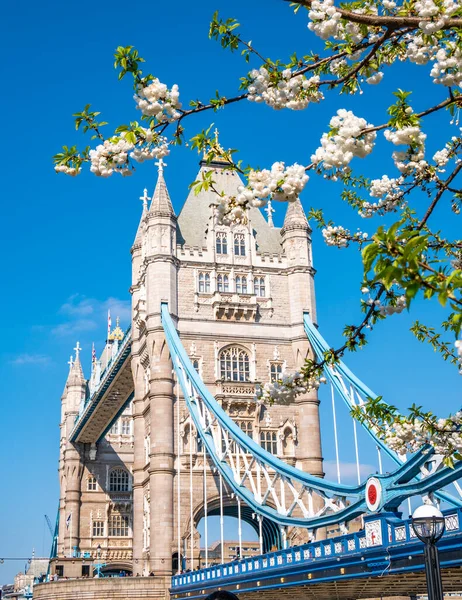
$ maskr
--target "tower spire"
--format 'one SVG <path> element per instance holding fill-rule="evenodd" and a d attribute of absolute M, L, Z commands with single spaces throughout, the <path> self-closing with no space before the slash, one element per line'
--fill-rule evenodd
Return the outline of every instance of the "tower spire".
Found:
<path fill-rule="evenodd" d="M 295 228 L 310 230 L 310 228 L 302 205 L 298 197 L 295 201 L 289 202 L 283 225 L 283 230 Z"/>
<path fill-rule="evenodd" d="M 158 166 L 158 178 L 149 210 L 149 214 L 157 214 L 165 216 L 175 216 L 173 208 L 167 188 L 163 173 L 164 173 L 164 167 L 167 166 L 161 157 L 158 162 L 154 163 Z"/>
<path fill-rule="evenodd" d="M 69 359 L 68 363 L 70 367 L 68 376 L 66 384 L 67 386 L 84 384 L 85 380 L 80 360 L 80 353 L 82 349 L 78 341 L 75 348 L 75 360 L 71 354 L 70 361 Z"/>

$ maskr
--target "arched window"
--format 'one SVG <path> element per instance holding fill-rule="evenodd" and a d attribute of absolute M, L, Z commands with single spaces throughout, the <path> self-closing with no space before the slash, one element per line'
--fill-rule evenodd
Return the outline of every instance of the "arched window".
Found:
<path fill-rule="evenodd" d="M 229 279 L 227 274 L 223 275 L 219 274 L 217 277 L 217 288 L 218 292 L 229 292 Z"/>
<path fill-rule="evenodd" d="M 208 273 L 199 273 L 199 293 L 210 293 L 210 274 Z"/>
<path fill-rule="evenodd" d="M 254 282 L 254 293 L 259 297 L 265 297 L 266 293 L 265 284 L 265 279 L 262 277 L 255 277 Z"/>
<path fill-rule="evenodd" d="M 281 379 L 282 373 L 282 365 L 283 364 L 274 362 L 270 364 L 270 381 L 273 382 L 277 381 L 277 380 Z"/>
<path fill-rule="evenodd" d="M 115 491 L 122 492 L 129 491 L 129 475 L 127 471 L 123 469 L 113 469 L 110 473 L 109 487 L 109 491 Z"/>
<path fill-rule="evenodd" d="M 272 454 L 277 455 L 277 436 L 276 431 L 264 430 L 260 432 L 260 444 L 262 448 L 266 450 Z"/>
<path fill-rule="evenodd" d="M 246 276 L 237 276 L 236 279 L 236 293 L 241 294 L 247 294 L 247 280 Z"/>
<path fill-rule="evenodd" d="M 200 373 L 200 360 L 198 359 L 192 359 L 192 363 L 194 368 L 199 375 Z"/>
<path fill-rule="evenodd" d="M 248 420 L 243 420 L 245 421 L 236 421 L 236 424 L 240 427 L 242 431 L 252 438 L 253 436 L 253 425 L 252 421 Z"/>
<path fill-rule="evenodd" d="M 237 256 L 245 256 L 246 252 L 245 245 L 245 235 L 242 233 L 237 233 L 235 234 L 234 235 L 234 254 Z"/>
<path fill-rule="evenodd" d="M 250 363 L 248 354 L 240 348 L 236 347 L 231 347 L 223 350 L 219 355 L 220 371 L 220 375 L 222 379 L 230 381 L 250 381 Z"/>
<path fill-rule="evenodd" d="M 217 254 L 221 254 L 225 255 L 228 254 L 227 240 L 227 236 L 226 232 L 218 232 L 216 235 L 216 250 Z"/>
<path fill-rule="evenodd" d="M 129 535 L 129 517 L 118 513 L 114 513 L 110 515 L 109 524 L 109 537 L 125 537 Z"/>

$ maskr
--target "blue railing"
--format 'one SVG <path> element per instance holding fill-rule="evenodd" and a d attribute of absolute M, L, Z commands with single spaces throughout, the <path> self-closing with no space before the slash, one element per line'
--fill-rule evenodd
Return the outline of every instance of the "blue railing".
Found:
<path fill-rule="evenodd" d="M 389 513 L 365 516 L 365 530 L 337 537 L 280 550 L 263 555 L 250 557 L 229 563 L 213 566 L 205 569 L 189 572 L 172 577 L 172 592 L 181 593 L 184 588 L 207 585 L 219 581 L 225 585 L 226 580 L 243 577 L 248 577 L 252 574 L 268 576 L 274 571 L 281 569 L 304 564 L 308 566 L 319 561 L 334 559 L 338 561 L 359 553 L 363 554 L 369 550 L 379 550 L 407 544 L 418 541 L 412 529 L 411 520 L 400 520 Z M 446 526 L 444 537 L 462 533 L 462 509 L 455 509 L 444 511 Z"/>

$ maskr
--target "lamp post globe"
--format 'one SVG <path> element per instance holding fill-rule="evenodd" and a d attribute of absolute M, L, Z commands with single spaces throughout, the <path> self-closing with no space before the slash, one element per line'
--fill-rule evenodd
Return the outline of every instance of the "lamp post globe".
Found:
<path fill-rule="evenodd" d="M 411 521 L 413 530 L 415 534 L 425 545 L 424 555 L 425 559 L 425 567 L 428 596 L 428 600 L 443 600 L 443 591 L 439 559 L 436 544 L 443 534 L 445 529 L 445 520 L 443 515 L 439 509 L 433 505 L 429 504 L 424 504 L 416 509 L 413 514 Z"/>
<path fill-rule="evenodd" d="M 445 528 L 445 520 L 443 515 L 439 509 L 433 505 L 425 504 L 415 510 L 412 516 L 412 526 L 416 535 L 422 542 L 435 544 L 443 535 Z"/>

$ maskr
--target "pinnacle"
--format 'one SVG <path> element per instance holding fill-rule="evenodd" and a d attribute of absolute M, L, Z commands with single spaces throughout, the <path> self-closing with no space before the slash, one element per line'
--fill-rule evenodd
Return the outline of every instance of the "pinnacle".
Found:
<path fill-rule="evenodd" d="M 285 228 L 289 226 L 297 226 L 305 228 L 309 228 L 308 222 L 303 208 L 301 203 L 298 197 L 296 200 L 288 203 L 288 206 L 284 221 L 283 227 Z"/>
<path fill-rule="evenodd" d="M 166 184 L 162 171 L 160 170 L 158 175 L 158 179 L 149 210 L 150 215 L 151 214 L 155 213 L 168 216 L 175 216 L 175 215 Z"/>
<path fill-rule="evenodd" d="M 85 380 L 82 367 L 80 360 L 79 352 L 77 352 L 74 362 L 71 357 L 69 374 L 67 379 L 66 386 L 81 385 L 85 383 Z"/>

